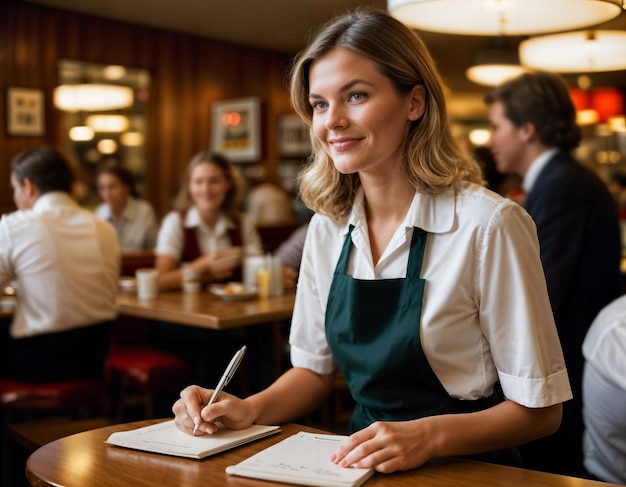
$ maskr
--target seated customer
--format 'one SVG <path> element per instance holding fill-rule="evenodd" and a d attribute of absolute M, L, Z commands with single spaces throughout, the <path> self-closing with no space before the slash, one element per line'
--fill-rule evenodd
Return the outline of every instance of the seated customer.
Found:
<path fill-rule="evenodd" d="M 242 249 L 259 252 L 261 248 L 261 239 L 252 220 L 244 214 L 238 212 L 238 184 L 229 162 L 222 156 L 208 152 L 200 152 L 191 159 L 175 205 L 177 209 L 166 216 L 159 232 L 155 254 L 161 289 L 168 290 L 180 288 L 182 284 L 182 266 L 201 272 L 204 283 L 224 282 L 237 279 L 236 272 L 241 263 L 226 258 L 234 249 L 241 255 Z M 165 323 L 159 323 L 151 327 L 153 346 L 175 354 L 189 362 L 196 382 L 214 386 L 234 350 L 250 340 L 255 331 L 217 331 Z"/>
<path fill-rule="evenodd" d="M 594 320 L 583 342 L 583 354 L 586 360 L 584 368 L 582 387 L 583 395 L 583 416 L 585 428 L 583 447 L 585 469 L 594 476 L 603 481 L 626 485 L 626 296 L 621 296 L 605 307 Z"/>
<path fill-rule="evenodd" d="M 96 208 L 95 214 L 101 218 L 111 223 L 117 232 L 121 246 L 123 251 L 151 250 L 155 247 L 158 225 L 154 210 L 149 203 L 141 199 L 136 187 L 134 174 L 119 163 L 114 162 L 103 165 L 98 169 L 97 182 L 99 194 L 104 202 Z"/>
<path fill-rule="evenodd" d="M 44 146 L 21 152 L 11 162 L 11 183 L 17 211 L 2 217 L 0 221 L 0 287 L 13 283 L 18 298 L 14 317 L 0 353 L 0 375 L 5 378 L 36 383 L 100 376 L 108 345 L 109 325 L 116 315 L 116 301 L 120 260 L 120 249 L 115 231 L 111 226 L 77 204 L 71 197 L 74 176 L 69 161 L 60 153 Z"/>
<path fill-rule="evenodd" d="M 229 256 L 232 250 L 237 249 L 240 256 L 243 247 L 247 250 L 259 252 L 261 248 L 261 239 L 253 222 L 247 215 L 239 213 L 237 207 L 238 187 L 229 162 L 222 156 L 208 152 L 200 152 L 193 157 L 189 164 L 175 205 L 177 209 L 166 216 L 159 232 L 156 249 L 156 267 L 159 272 L 160 287 L 165 290 L 180 288 L 182 283 L 181 265 L 201 272 L 204 282 L 220 282 L 231 279 L 238 264 L 233 264 L 231 258 L 225 263 L 219 260 Z"/>

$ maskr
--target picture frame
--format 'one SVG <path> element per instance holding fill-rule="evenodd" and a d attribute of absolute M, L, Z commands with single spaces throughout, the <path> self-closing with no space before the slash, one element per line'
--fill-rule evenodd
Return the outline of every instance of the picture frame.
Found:
<path fill-rule="evenodd" d="M 286 115 L 278 117 L 278 148 L 280 156 L 289 157 L 307 156 L 312 151 L 309 129 L 307 125 L 296 115 Z"/>
<path fill-rule="evenodd" d="M 31 88 L 19 87 L 8 87 L 6 93 L 6 131 L 9 136 L 43 136 L 45 132 L 44 95 L 43 90 Z"/>
<path fill-rule="evenodd" d="M 212 107 L 212 129 L 211 150 L 221 154 L 233 162 L 255 162 L 261 158 L 261 104 L 259 98 L 255 97 L 242 98 L 215 102 Z"/>

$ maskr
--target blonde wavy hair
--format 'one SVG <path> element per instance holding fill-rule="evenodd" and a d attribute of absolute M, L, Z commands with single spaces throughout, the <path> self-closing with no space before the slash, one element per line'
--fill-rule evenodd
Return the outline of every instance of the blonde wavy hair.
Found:
<path fill-rule="evenodd" d="M 345 219 L 350 213 L 360 182 L 358 174 L 341 174 L 334 166 L 333 161 L 312 134 L 312 108 L 309 101 L 309 72 L 312 63 L 337 47 L 347 48 L 374 61 L 402 97 L 409 94 L 415 85 L 423 84 L 426 94 L 426 111 L 420 119 L 412 122 L 405 144 L 402 165 L 408 179 L 416 190 L 433 193 L 441 192 L 462 179 L 484 185 L 481 168 L 477 162 L 457 145 L 451 133 L 448 122 L 442 81 L 431 55 L 422 41 L 414 32 L 383 10 L 368 8 L 358 8 L 337 17 L 325 24 L 309 45 L 294 60 L 290 75 L 290 95 L 294 111 L 309 127 L 313 149 L 312 154 L 298 177 L 299 193 L 304 203 L 315 212 L 340 220 Z"/>

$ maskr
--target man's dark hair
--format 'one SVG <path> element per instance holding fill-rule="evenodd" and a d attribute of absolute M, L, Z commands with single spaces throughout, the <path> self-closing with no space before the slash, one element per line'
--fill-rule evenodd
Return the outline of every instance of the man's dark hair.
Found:
<path fill-rule="evenodd" d="M 500 85 L 484 98 L 488 105 L 498 101 L 504 105 L 506 117 L 518 128 L 528 122 L 534 126 L 543 144 L 549 147 L 556 147 L 564 151 L 569 152 L 578 146 L 581 140 L 581 130 L 576 124 L 576 110 L 570 97 L 569 91 L 565 82 L 559 75 L 543 71 L 537 71 L 524 74 Z"/>
<path fill-rule="evenodd" d="M 54 191 L 61 191 L 71 194 L 74 180 L 74 174 L 72 166 L 68 158 L 61 153 L 48 147 L 40 146 L 23 151 L 14 157 L 11 162 L 11 169 L 16 176 L 21 185 L 27 177 L 37 188 L 41 194 L 43 194 Z"/>

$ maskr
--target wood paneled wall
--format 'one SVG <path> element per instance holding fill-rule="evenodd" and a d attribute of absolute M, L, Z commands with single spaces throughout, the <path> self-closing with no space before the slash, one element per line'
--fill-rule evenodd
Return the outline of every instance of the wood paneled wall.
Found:
<path fill-rule="evenodd" d="M 9 181 L 11 156 L 33 145 L 46 144 L 62 150 L 64 137 L 60 123 L 60 113 L 52 104 L 53 89 L 58 83 L 58 60 L 66 59 L 98 63 L 118 64 L 150 70 L 152 85 L 147 109 L 146 146 L 147 165 L 146 169 L 147 197 L 161 217 L 169 210 L 186 165 L 193 154 L 208 147 L 211 134 L 211 108 L 213 101 L 257 95 L 262 101 L 263 156 L 259 163 L 266 165 L 270 180 L 277 178 L 277 117 L 291 112 L 285 78 L 290 59 L 288 54 L 230 44 L 198 37 L 117 22 L 40 6 L 17 0 L 0 0 L 0 83 L 5 93 L 8 86 L 37 88 L 44 90 L 46 132 L 43 137 L 8 137 L 6 130 L 6 95 L 0 98 L 0 214 L 14 209 Z"/>

